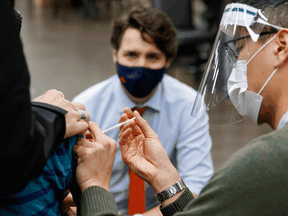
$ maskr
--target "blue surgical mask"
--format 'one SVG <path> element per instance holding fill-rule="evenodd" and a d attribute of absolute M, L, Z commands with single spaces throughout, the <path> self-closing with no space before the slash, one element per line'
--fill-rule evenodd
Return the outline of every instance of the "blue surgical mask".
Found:
<path fill-rule="evenodd" d="M 166 71 L 166 67 L 164 66 L 163 68 L 159 69 L 151 69 L 143 67 L 132 67 L 124 66 L 118 63 L 118 61 L 116 62 L 117 72 L 121 82 L 127 91 L 133 96 L 138 98 L 142 98 L 145 97 L 150 94 L 153 90 L 159 83 L 162 79 L 164 74 Z"/>

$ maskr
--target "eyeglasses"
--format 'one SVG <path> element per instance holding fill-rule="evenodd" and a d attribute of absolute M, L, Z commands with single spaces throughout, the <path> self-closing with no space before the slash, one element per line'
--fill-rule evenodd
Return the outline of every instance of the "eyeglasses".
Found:
<path fill-rule="evenodd" d="M 235 49 L 233 50 L 229 44 L 230 43 L 234 44 L 238 41 L 241 40 L 252 37 L 249 35 L 247 36 L 241 37 L 224 43 L 225 48 L 225 52 L 227 56 L 229 61 L 233 66 L 234 68 L 236 65 L 236 63 L 240 53 L 239 50 Z M 266 32 L 260 33 L 260 36 L 264 36 L 263 35 L 276 33 L 279 31 L 274 31 L 270 32 Z"/>

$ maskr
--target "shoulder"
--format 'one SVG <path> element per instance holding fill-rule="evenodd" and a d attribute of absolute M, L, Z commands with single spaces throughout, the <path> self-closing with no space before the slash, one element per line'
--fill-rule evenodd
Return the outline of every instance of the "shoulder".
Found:
<path fill-rule="evenodd" d="M 101 97 L 105 97 L 105 95 L 109 94 L 109 95 L 113 92 L 113 88 L 112 88 L 119 80 L 117 77 L 117 75 L 113 75 L 113 76 L 107 79 L 90 87 L 79 94 L 75 97 L 73 98 L 72 102 L 77 102 L 85 104 L 90 102 L 88 101 L 93 101 L 101 99 Z"/>
<path fill-rule="evenodd" d="M 191 102 L 195 100 L 197 93 L 198 92 L 191 87 L 185 84 L 174 78 L 169 75 L 165 74 L 163 78 L 163 88 L 165 97 L 169 99 L 177 102 L 182 101 L 187 101 Z"/>
<path fill-rule="evenodd" d="M 259 137 L 255 139 L 250 142 L 244 147 L 233 154 L 224 165 L 223 167 L 232 167 L 234 171 L 236 167 L 240 170 L 245 169 L 246 173 L 251 173 L 261 169 L 268 170 L 273 167 L 277 170 L 288 166 L 288 159 L 287 161 L 288 153 L 288 125 L 281 130 L 274 131 L 265 135 Z"/>
<path fill-rule="evenodd" d="M 271 147 L 274 150 L 279 149 L 277 148 L 281 149 L 280 151 L 288 150 L 288 145 L 286 145 L 286 144 L 288 140 L 288 123 L 284 128 L 280 130 L 276 130 L 269 133 L 261 136 L 253 140 L 249 143 L 247 144 L 247 148 L 253 148 L 263 146 L 263 145 L 267 146 L 266 150 L 270 150 Z"/>
<path fill-rule="evenodd" d="M 288 136 L 288 127 L 281 131 L 276 131 L 260 137 L 250 142 L 244 147 L 233 154 L 227 161 L 211 178 L 208 183 L 201 192 L 196 202 L 206 201 L 210 199 L 214 204 L 218 202 L 217 206 L 223 206 L 223 215 L 230 215 L 236 209 L 245 209 L 244 214 L 253 215 L 272 215 L 276 212 L 283 211 L 282 206 L 286 206 L 288 197 L 287 193 L 284 189 L 288 183 L 288 162 L 287 158 L 288 154 L 287 140 Z M 211 195 L 218 198 L 216 199 L 211 199 Z M 234 143 L 231 140 L 231 145 Z"/>

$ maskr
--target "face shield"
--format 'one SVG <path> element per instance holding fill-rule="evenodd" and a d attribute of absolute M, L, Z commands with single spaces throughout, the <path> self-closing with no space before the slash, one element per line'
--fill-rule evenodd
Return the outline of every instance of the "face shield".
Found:
<path fill-rule="evenodd" d="M 243 120 L 245 112 L 247 111 L 247 106 L 245 101 L 241 101 L 241 106 L 236 106 L 235 101 L 234 94 L 242 94 L 248 86 L 246 73 L 247 65 L 255 53 L 255 46 L 260 37 L 268 34 L 275 33 L 282 28 L 269 24 L 260 10 L 244 4 L 233 3 L 227 5 L 224 11 L 216 38 L 214 44 L 213 49 L 205 70 L 192 110 L 191 115 L 196 118 L 202 113 L 207 110 L 210 117 L 210 124 L 215 125 L 222 125 L 234 123 Z M 267 30 L 266 26 L 270 26 L 273 30 Z"/>

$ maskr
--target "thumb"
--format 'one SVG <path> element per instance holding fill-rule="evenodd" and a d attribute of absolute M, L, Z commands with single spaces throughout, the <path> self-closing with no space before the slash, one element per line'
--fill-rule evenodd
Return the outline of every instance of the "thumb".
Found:
<path fill-rule="evenodd" d="M 142 118 L 140 114 L 139 115 L 138 111 L 134 111 L 134 114 L 136 118 L 135 120 L 138 126 L 139 126 L 142 131 L 142 132 L 146 138 L 154 138 L 158 137 L 157 135 L 149 125 L 146 120 Z"/>
<path fill-rule="evenodd" d="M 97 124 L 98 123 L 92 122 L 90 122 L 89 125 L 89 129 L 90 133 L 92 136 L 94 141 L 96 141 L 97 135 L 103 134 L 101 130 Z"/>

